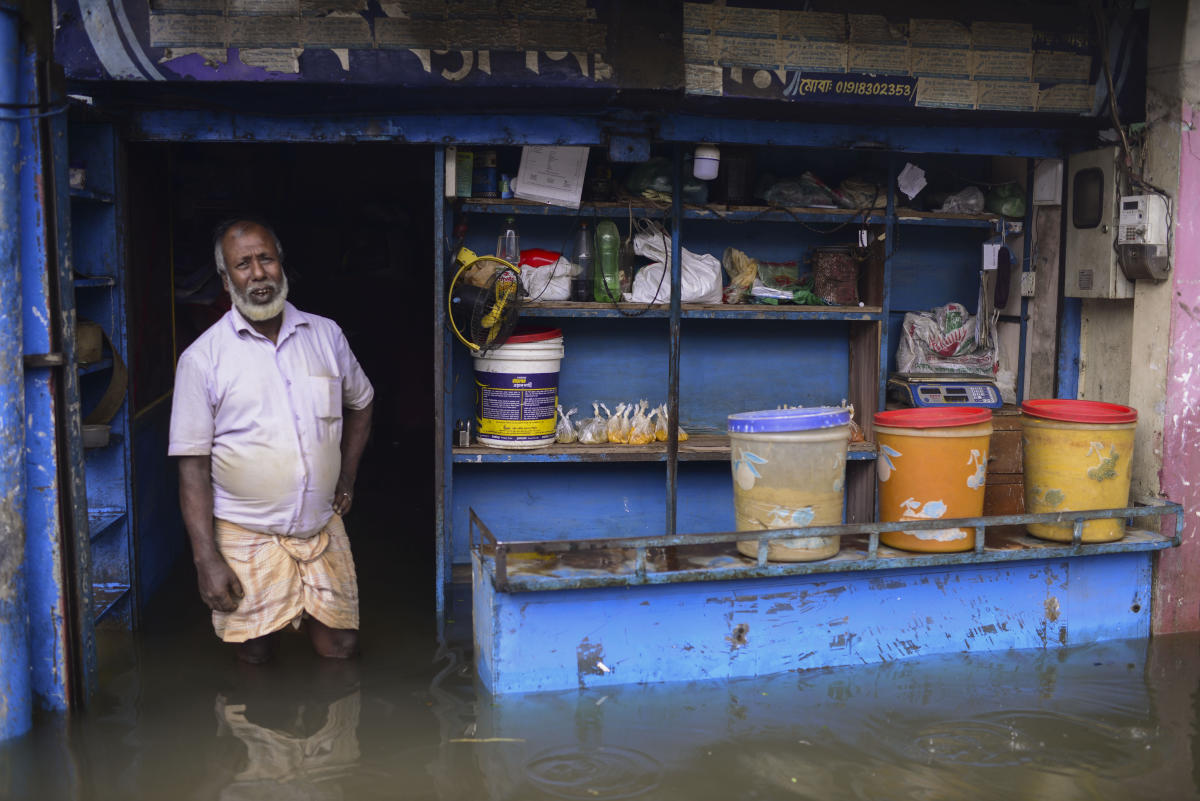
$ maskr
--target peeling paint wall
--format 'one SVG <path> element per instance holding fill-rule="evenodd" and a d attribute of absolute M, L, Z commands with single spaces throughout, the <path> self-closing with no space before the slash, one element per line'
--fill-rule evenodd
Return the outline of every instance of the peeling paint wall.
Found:
<path fill-rule="evenodd" d="M 1175 205 L 1174 258 L 1171 291 L 1162 293 L 1170 308 L 1169 321 L 1169 354 L 1167 358 L 1162 439 L 1163 461 L 1159 477 L 1162 493 L 1184 506 L 1186 517 L 1181 547 L 1164 553 L 1159 560 L 1155 579 L 1154 633 L 1200 630 L 1200 588 L 1193 578 L 1200 569 L 1200 445 L 1200 130 L 1200 67 L 1200 9 L 1193 4 L 1168 3 L 1160 22 L 1176 26 L 1162 32 L 1161 47 L 1155 47 L 1156 19 L 1151 19 L 1151 84 L 1158 94 L 1151 97 L 1166 109 L 1156 127 L 1178 130 L 1178 192 Z M 1168 46 L 1183 30 L 1182 44 L 1170 50 Z"/>

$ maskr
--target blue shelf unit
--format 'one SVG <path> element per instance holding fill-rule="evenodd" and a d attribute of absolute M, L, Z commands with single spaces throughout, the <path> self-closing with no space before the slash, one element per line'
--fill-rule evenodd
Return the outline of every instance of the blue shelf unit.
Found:
<path fill-rule="evenodd" d="M 878 207 L 866 211 L 711 204 L 670 206 L 636 201 L 587 203 L 575 209 L 511 200 L 444 197 L 444 151 L 438 150 L 436 161 L 437 319 L 444 332 L 437 353 L 442 440 L 438 505 L 439 605 L 447 582 L 463 580 L 470 560 L 468 512 L 503 518 L 538 540 L 717 532 L 734 528 L 725 421 L 730 412 L 790 405 L 853 403 L 868 441 L 851 446 L 847 471 L 847 522 L 873 521 L 875 478 L 871 415 L 880 409 L 905 307 L 927 309 L 953 299 L 975 310 L 981 243 L 1005 224 L 991 214 L 946 214 L 906 208 L 896 191 L 881 193 Z M 562 328 L 565 353 L 560 372 L 558 397 L 564 408 L 578 407 L 576 418 L 591 416 L 593 400 L 608 404 L 645 398 L 658 405 L 677 393 L 680 421 L 691 436 L 673 455 L 667 445 L 564 445 L 522 452 L 452 445 L 450 433 L 455 421 L 473 416 L 474 383 L 472 358 L 445 328 L 445 288 L 451 276 L 452 236 L 466 230 L 464 244 L 477 253 L 491 253 L 506 216 L 514 216 L 523 246 L 568 253 L 579 222 L 611 218 L 626 237 L 630 215 L 658 220 L 670 233 L 673 247 L 720 256 L 730 246 L 760 260 L 807 262 L 815 247 L 855 243 L 862 230 L 872 245 L 861 265 L 858 307 L 681 304 L 675 312 L 670 304 L 526 302 L 520 312 L 525 322 Z M 775 146 L 760 150 L 757 168 L 785 175 L 811 169 L 824 177 L 869 172 L 890 187 L 909 155 Z M 976 180 L 990 181 L 991 158 L 983 155 L 933 156 L 919 159 Z"/>
<path fill-rule="evenodd" d="M 95 408 L 115 377 L 120 382 L 120 371 L 115 369 L 128 355 L 123 212 L 119 179 L 119 144 L 114 126 L 104 120 L 72 118 L 67 129 L 68 158 L 73 169 L 83 169 L 83 186 L 69 190 L 69 240 L 74 276 L 72 288 L 77 319 L 98 323 L 106 337 L 101 360 L 76 365 L 83 419 Z M 87 583 L 91 589 L 92 624 L 130 629 L 136 624 L 137 604 L 130 448 L 131 426 L 127 386 L 124 399 L 110 422 L 111 434 L 105 446 L 84 449 L 84 457 L 89 553 Z"/>

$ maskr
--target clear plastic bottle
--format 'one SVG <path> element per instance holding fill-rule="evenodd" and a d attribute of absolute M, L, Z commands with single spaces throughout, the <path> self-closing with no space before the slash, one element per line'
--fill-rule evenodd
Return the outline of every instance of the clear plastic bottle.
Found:
<path fill-rule="evenodd" d="M 594 247 L 592 239 L 592 235 L 587 222 L 582 222 L 575 238 L 572 260 L 580 269 L 578 274 L 572 278 L 571 287 L 571 301 L 586 302 L 593 300 Z"/>
<path fill-rule="evenodd" d="M 515 217 L 506 217 L 505 226 L 497 241 L 495 256 L 514 265 L 519 265 L 521 252 L 519 236 L 515 226 Z"/>
<path fill-rule="evenodd" d="M 612 303 L 621 300 L 621 291 L 619 269 L 620 245 L 620 236 L 615 224 L 609 220 L 604 220 L 597 224 L 595 239 L 596 267 L 594 281 L 594 300 L 603 303 Z"/>

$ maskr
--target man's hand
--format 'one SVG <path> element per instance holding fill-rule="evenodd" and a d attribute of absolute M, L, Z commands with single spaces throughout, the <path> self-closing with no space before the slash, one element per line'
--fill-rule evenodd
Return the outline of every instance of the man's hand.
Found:
<path fill-rule="evenodd" d="M 214 611 L 229 613 L 234 612 L 244 594 L 243 589 L 234 572 L 220 556 L 215 559 L 207 559 L 196 563 L 200 595 L 206 604 Z"/>
<path fill-rule="evenodd" d="M 340 475 L 336 485 L 332 506 L 333 510 L 339 515 L 344 517 L 349 511 L 353 503 L 354 491 L 354 478 L 348 478 L 344 472 Z"/>

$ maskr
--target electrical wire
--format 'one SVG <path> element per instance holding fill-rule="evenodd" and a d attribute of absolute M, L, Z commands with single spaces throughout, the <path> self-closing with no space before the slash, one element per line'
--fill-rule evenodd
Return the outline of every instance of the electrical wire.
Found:
<path fill-rule="evenodd" d="M 1144 160 L 1146 149 L 1144 143 L 1140 143 L 1142 162 L 1136 171 L 1128 137 L 1120 121 L 1109 55 L 1108 22 L 1100 3 L 1093 0 L 1092 7 L 1100 45 L 1102 65 L 1108 91 L 1110 117 L 1112 124 L 1120 138 L 1123 157 L 1120 163 L 1121 172 L 1130 188 L 1148 191 L 1163 198 L 1166 209 L 1167 260 L 1170 265 L 1173 251 L 1173 200 L 1171 194 L 1143 179 Z M 1120 252 L 1115 238 L 1112 245 L 1120 263 Z"/>

